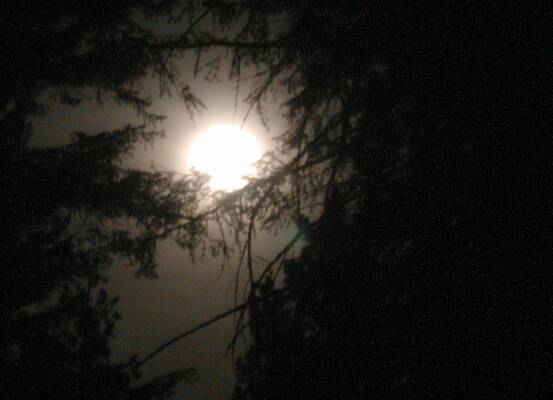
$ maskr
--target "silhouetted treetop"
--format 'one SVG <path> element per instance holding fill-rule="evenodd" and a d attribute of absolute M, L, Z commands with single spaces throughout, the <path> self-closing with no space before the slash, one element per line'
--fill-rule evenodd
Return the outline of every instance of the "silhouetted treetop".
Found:
<path fill-rule="evenodd" d="M 249 270 L 248 314 L 238 317 L 237 334 L 250 325 L 253 343 L 239 372 L 242 379 L 239 394 L 245 398 L 356 397 L 538 397 L 550 391 L 551 362 L 544 333 L 551 322 L 550 272 L 542 268 L 552 258 L 548 240 L 551 216 L 545 192 L 549 144 L 545 85 L 549 59 L 542 42 L 551 11 L 529 4 L 506 8 L 502 5 L 455 2 L 433 7 L 400 1 L 372 2 L 284 1 L 276 2 L 217 2 L 214 11 L 237 34 L 226 43 L 234 50 L 233 77 L 258 82 L 247 101 L 263 115 L 275 97 L 288 117 L 289 129 L 278 138 L 279 148 L 260 163 L 262 176 L 253 180 L 224 211 L 242 234 L 243 264 Z M 296 223 L 309 244 L 297 260 L 289 254 L 297 237 L 269 263 L 257 263 L 251 243 L 256 229 L 275 229 L 287 222 Z M 204 40 L 223 43 L 216 32 L 208 32 Z M 274 277 L 284 268 L 288 271 L 284 284 Z M 311 336 L 318 328 L 322 336 Z"/>
<path fill-rule="evenodd" d="M 205 178 L 198 175 L 179 177 L 172 173 L 130 169 L 124 161 L 138 143 L 148 144 L 163 134 L 154 124 L 164 118 L 149 111 L 151 101 L 136 88 L 140 81 L 152 76 L 157 77 L 163 94 L 171 87 L 190 109 L 202 106 L 175 74 L 171 51 L 177 50 L 158 30 L 160 21 L 169 21 L 188 13 L 191 2 L 170 1 L 56 2 L 22 1 L 12 5 L 0 4 L 0 47 L 2 90 L 0 98 L 0 189 L 2 239 L 0 243 L 0 256 L 4 267 L 0 279 L 0 317 L 2 324 L 0 398 L 121 398 L 162 399 L 170 396 L 177 382 L 194 378 L 190 370 L 177 371 L 141 385 L 136 384 L 140 374 L 135 357 L 127 363 L 114 366 L 109 348 L 117 315 L 114 309 L 116 299 L 110 299 L 101 288 L 112 265 L 128 263 L 141 275 L 155 277 L 156 244 L 176 222 L 189 221 L 186 229 L 179 229 L 179 243 L 192 250 L 205 235 L 204 227 L 194 219 L 200 198 L 205 195 Z M 134 108 L 143 122 L 100 133 L 73 133 L 70 142 L 61 147 L 31 148 L 29 140 L 34 133 L 30 118 L 43 111 L 53 100 L 75 106 L 92 94 L 101 102 L 106 98 Z"/>
<path fill-rule="evenodd" d="M 259 174 L 250 184 L 214 207 L 216 217 L 232 227 L 241 247 L 241 264 L 249 269 L 250 292 L 244 301 L 254 305 L 261 278 L 276 272 L 298 236 L 257 274 L 253 274 L 252 239 L 257 229 L 275 230 L 293 223 L 306 235 L 323 223 L 332 198 L 338 194 L 346 221 L 365 213 L 372 235 L 367 235 L 375 260 L 407 259 L 418 268 L 433 270 L 443 263 L 462 270 L 467 264 L 509 270 L 516 264 L 537 266 L 544 258 L 544 173 L 548 159 L 544 84 L 546 75 L 547 54 L 540 42 L 547 25 L 547 12 L 530 3 L 507 9 L 501 5 L 458 2 L 432 7 L 401 1 L 350 1 L 347 6 L 331 1 L 217 1 L 206 3 L 206 15 L 213 16 L 216 28 L 196 27 L 189 40 L 178 41 L 182 45 L 198 45 L 200 55 L 211 46 L 225 46 L 232 50 L 232 77 L 239 82 L 255 83 L 246 100 L 267 123 L 267 109 L 276 103 L 288 119 L 289 129 L 277 137 L 277 150 L 266 155 L 259 164 Z"/>

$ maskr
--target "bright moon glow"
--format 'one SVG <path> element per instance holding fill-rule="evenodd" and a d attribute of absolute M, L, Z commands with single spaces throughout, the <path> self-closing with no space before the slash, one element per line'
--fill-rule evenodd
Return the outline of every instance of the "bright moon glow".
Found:
<path fill-rule="evenodd" d="M 193 143 L 188 154 L 188 166 L 211 176 L 210 185 L 212 190 L 220 190 L 231 191 L 243 187 L 247 182 L 243 176 L 252 175 L 255 171 L 253 164 L 261 158 L 262 153 L 261 148 L 256 139 L 234 126 L 217 126 L 208 130 Z"/>

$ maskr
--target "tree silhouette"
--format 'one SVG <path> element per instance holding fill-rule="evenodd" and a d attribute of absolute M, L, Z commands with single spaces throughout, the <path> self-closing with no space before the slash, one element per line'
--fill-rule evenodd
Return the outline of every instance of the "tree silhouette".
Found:
<path fill-rule="evenodd" d="M 192 250 L 204 236 L 203 226 L 194 218 L 199 198 L 203 195 L 205 179 L 199 176 L 178 177 L 171 173 L 134 170 L 125 166 L 124 160 L 138 143 L 149 143 L 162 134 L 154 125 L 164 118 L 149 111 L 151 101 L 136 90 L 136 83 L 152 74 L 159 78 L 161 92 L 176 91 L 190 110 L 201 105 L 174 73 L 174 55 L 186 46 L 174 44 L 171 36 L 155 32 L 156 21 L 177 20 L 188 12 L 193 2 L 169 1 L 130 1 L 76 3 L 71 1 L 48 3 L 24 0 L 14 5 L 1 4 L 0 44 L 2 91 L 0 98 L 0 190 L 2 236 L 0 251 L 3 267 L 0 277 L 0 314 L 2 322 L 0 397 L 10 399 L 25 397 L 38 398 L 115 398 L 160 399 L 170 397 L 176 382 L 193 378 L 191 370 L 176 371 L 140 385 L 135 381 L 141 376 L 136 355 L 127 363 L 115 366 L 110 358 L 110 344 L 117 315 L 115 308 L 116 299 L 110 299 L 101 287 L 107 278 L 108 268 L 115 263 L 129 262 L 142 276 L 154 277 L 156 241 L 166 236 L 172 224 L 187 225 L 178 232 L 179 244 Z M 92 94 L 100 100 L 108 99 L 133 107 L 143 122 L 111 131 L 89 134 L 74 132 L 70 143 L 59 147 L 39 149 L 28 146 L 33 130 L 30 119 L 49 105 L 40 101 L 46 92 L 63 103 L 75 105 Z M 120 221 L 128 221 L 130 228 L 121 228 Z"/>
<path fill-rule="evenodd" d="M 230 198 L 223 211 L 242 237 L 242 264 L 248 268 L 250 289 L 238 320 L 237 335 L 250 325 L 253 342 L 239 369 L 240 384 L 237 397 L 254 398 L 342 397 L 539 398 L 550 395 L 552 364 L 548 348 L 551 317 L 550 270 L 551 250 L 547 239 L 551 216 L 544 193 L 548 154 L 546 99 L 542 86 L 546 82 L 548 55 L 541 43 L 550 11 L 529 4 L 506 9 L 500 5 L 452 2 L 446 6 L 422 6 L 400 1 L 375 2 L 351 1 L 346 6 L 330 1 L 231 2 L 217 2 L 213 12 L 237 34 L 230 40 L 207 33 L 204 41 L 229 45 L 234 51 L 233 76 L 240 80 L 253 77 L 259 82 L 247 101 L 262 114 L 272 95 L 283 94 L 290 129 L 278 138 L 280 147 L 260 163 L 261 176 Z M 272 230 L 294 221 L 309 244 L 298 260 L 286 260 L 298 236 L 256 275 L 251 239 L 257 229 Z M 287 272 L 283 286 L 271 289 L 282 266 Z"/>
<path fill-rule="evenodd" d="M 470 397 L 547 397 L 551 388 L 552 363 L 549 349 L 551 318 L 550 271 L 542 269 L 552 257 L 548 239 L 551 215 L 543 191 L 549 158 L 544 90 L 550 56 L 542 43 L 549 11 L 528 3 L 507 9 L 501 5 L 452 2 L 436 8 L 402 1 L 349 1 L 347 6 L 331 1 L 211 1 L 206 3 L 167 1 L 74 6 L 73 2 L 59 2 L 55 8 L 22 1 L 15 9 L 3 7 L 2 56 L 13 61 L 0 67 L 7 86 L 1 97 L 3 227 L 8 226 L 1 253 L 8 266 L 2 285 L 7 327 L 24 305 L 49 298 L 68 284 L 78 294 L 80 285 L 95 287 L 103 268 L 122 255 L 138 263 L 141 274 L 153 272 L 155 240 L 173 233 L 184 247 L 193 248 L 205 236 L 206 218 L 227 227 L 240 248 L 240 266 L 248 269 L 249 287 L 244 303 L 214 318 L 212 322 L 238 311 L 237 336 L 249 325 L 254 341 L 239 370 L 240 383 L 237 397 Z M 150 71 L 161 77 L 163 92 L 171 83 L 189 107 L 202 105 L 179 80 L 173 61 L 186 50 L 194 49 L 198 66 L 206 49 L 216 46 L 232 49 L 232 78 L 257 82 L 246 101 L 267 121 L 266 107 L 272 95 L 281 97 L 290 128 L 278 138 L 278 148 L 259 163 L 259 175 L 240 191 L 220 197 L 211 210 L 196 213 L 203 181 L 186 178 L 174 185 L 170 174 L 129 171 L 119 164 L 120 156 L 137 142 L 156 136 L 149 129 L 160 117 L 148 112 L 149 100 L 141 98 L 132 85 Z M 77 135 L 72 145 L 52 150 L 29 150 L 28 116 L 41 107 L 34 99 L 44 88 L 54 88 L 63 102 L 78 103 L 79 90 L 90 89 L 135 107 L 145 125 L 93 136 Z M 295 222 L 300 233 L 270 262 L 258 267 L 252 243 L 256 230 L 276 230 Z M 193 16 L 185 29 L 173 34 L 157 34 L 150 22 L 163 15 L 182 22 L 190 9 Z M 139 234 L 113 229 L 107 221 L 130 216 L 137 224 Z M 7 368 L 17 362 L 19 349 L 3 347 Z M 289 255 L 300 238 L 308 243 L 298 260 Z M 212 15 L 217 27 L 206 30 L 198 21 Z M 128 366 L 135 369 L 168 346 L 164 345 L 147 357 Z M 286 279 L 281 288 L 277 275 L 284 268 Z M 227 254 L 225 235 L 216 244 Z M 107 302 L 88 302 L 103 311 Z M 153 396 L 156 390 L 149 386 L 142 392 Z"/>
<path fill-rule="evenodd" d="M 482 267 L 450 266 L 444 271 L 412 267 L 414 256 L 409 257 L 410 247 L 396 253 L 375 255 L 375 246 L 379 241 L 366 214 L 349 215 L 338 205 L 332 216 L 324 215 L 325 222 L 312 229 L 310 243 L 303 249 L 300 257 L 287 260 L 282 264 L 285 275 L 284 282 L 278 284 L 270 277 L 261 283 L 255 301 L 250 304 L 248 325 L 252 342 L 244 356 L 238 360 L 235 399 L 349 398 L 464 398 L 496 396 L 500 398 L 541 398 L 549 393 L 551 365 L 547 348 L 547 305 L 551 299 L 540 281 L 544 275 L 532 276 L 525 271 L 515 273 Z"/>

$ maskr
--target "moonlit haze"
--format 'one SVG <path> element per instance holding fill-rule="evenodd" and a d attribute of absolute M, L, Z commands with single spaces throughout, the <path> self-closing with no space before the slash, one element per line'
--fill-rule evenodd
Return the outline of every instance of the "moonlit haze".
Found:
<path fill-rule="evenodd" d="M 242 187 L 247 183 L 245 176 L 252 175 L 255 171 L 254 163 L 259 160 L 262 154 L 261 146 L 253 136 L 243 131 L 239 127 L 230 125 L 218 125 L 209 129 L 196 139 L 187 154 L 188 166 L 211 176 L 210 185 L 212 190 L 232 191 Z"/>

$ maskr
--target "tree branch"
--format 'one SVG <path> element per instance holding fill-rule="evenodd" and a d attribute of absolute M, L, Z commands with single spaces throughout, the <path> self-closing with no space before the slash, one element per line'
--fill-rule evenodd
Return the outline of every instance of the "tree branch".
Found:
<path fill-rule="evenodd" d="M 166 349 L 177 342 L 206 327 L 237 312 L 246 309 L 249 303 L 244 303 L 233 308 L 208 320 L 181 334 L 164 343 L 151 353 L 138 362 L 138 367 L 140 367 Z"/>
<path fill-rule="evenodd" d="M 174 337 L 160 346 L 155 350 L 138 362 L 137 365 L 138 368 L 142 367 L 144 364 L 152 359 L 163 351 L 177 342 L 195 333 L 200 330 L 205 328 L 212 324 L 233 314 L 239 311 L 244 312 L 249 305 L 249 300 L 248 302 L 241 304 L 226 311 L 210 319 L 179 335 Z M 277 294 L 285 291 L 286 287 L 281 289 L 277 289 L 272 292 L 272 294 Z"/>

